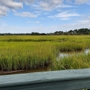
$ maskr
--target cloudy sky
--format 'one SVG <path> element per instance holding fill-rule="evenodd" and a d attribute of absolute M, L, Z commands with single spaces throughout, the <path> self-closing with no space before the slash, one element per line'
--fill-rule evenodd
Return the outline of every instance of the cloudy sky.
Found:
<path fill-rule="evenodd" d="M 80 28 L 90 28 L 90 0 L 0 0 L 0 33 L 23 33 L 40 32 L 46 32 L 44 33 L 59 31 L 67 31 L 72 29 L 72 30 Z"/>

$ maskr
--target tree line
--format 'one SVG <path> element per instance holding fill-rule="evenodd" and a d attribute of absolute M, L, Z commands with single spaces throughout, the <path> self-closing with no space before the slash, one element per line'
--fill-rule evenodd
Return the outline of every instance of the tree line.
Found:
<path fill-rule="evenodd" d="M 52 33 L 41 33 L 37 32 L 27 33 L 0 33 L 0 35 L 90 35 L 90 29 L 86 28 L 81 28 L 79 29 L 72 30 L 66 31 L 56 31 Z"/>

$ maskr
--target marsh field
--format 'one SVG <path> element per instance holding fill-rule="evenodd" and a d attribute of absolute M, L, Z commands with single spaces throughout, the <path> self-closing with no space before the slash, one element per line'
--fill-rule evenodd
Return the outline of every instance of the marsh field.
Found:
<path fill-rule="evenodd" d="M 89 50 L 90 46 L 90 36 L 88 35 L 64 35 L 58 36 L 60 35 L 54 36 L 48 36 L 50 35 L 43 36 L 39 36 L 21 35 L 13 35 L 9 36 L 5 35 L 7 36 L 0 36 L 0 72 L 10 71 L 25 70 L 33 70 L 37 71 L 38 69 L 42 71 L 44 70 L 42 69 L 48 70 L 46 71 L 53 70 L 58 70 L 75 69 L 86 68 L 90 68 L 90 53 L 85 54 L 83 51 L 87 49 Z M 62 58 L 62 57 L 58 55 L 60 55 L 60 53 L 69 53 L 69 57 L 65 56 Z M 81 54 L 78 54 L 79 53 Z"/>

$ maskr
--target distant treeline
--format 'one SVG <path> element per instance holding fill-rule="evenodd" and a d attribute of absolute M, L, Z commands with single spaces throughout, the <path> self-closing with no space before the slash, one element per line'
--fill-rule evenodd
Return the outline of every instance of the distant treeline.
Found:
<path fill-rule="evenodd" d="M 56 31 L 52 33 L 41 33 L 37 32 L 27 33 L 0 33 L 0 35 L 90 35 L 90 29 L 86 28 L 79 28 L 81 29 L 70 30 L 65 32 L 63 31 Z"/>

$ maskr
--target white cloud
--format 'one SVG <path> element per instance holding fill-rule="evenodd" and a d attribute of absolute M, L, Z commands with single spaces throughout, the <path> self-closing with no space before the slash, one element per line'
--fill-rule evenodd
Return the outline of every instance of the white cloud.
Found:
<path fill-rule="evenodd" d="M 88 4 L 89 3 L 90 5 L 90 0 L 0 0 L 0 10 L 0 16 L 3 16 L 7 14 L 8 12 L 9 11 L 13 9 L 15 10 L 18 9 L 23 8 L 23 3 L 25 3 L 25 4 L 30 6 L 32 8 L 36 10 L 38 10 L 38 9 L 43 11 L 44 10 L 49 11 L 57 9 L 66 8 L 74 7 L 75 6 L 68 5 L 68 3 L 73 3 L 71 2 L 78 4 L 82 4 L 87 3 Z M 4 7 L 6 9 L 4 11 L 2 10 L 1 9 L 2 8 Z M 41 14 L 39 12 L 39 14 L 37 16 Z M 66 2 L 67 4 L 63 3 Z M 34 16 L 32 15 L 31 15 L 32 17 Z"/>
<path fill-rule="evenodd" d="M 26 5 L 28 5 L 36 1 L 34 0 L 19 0 L 19 1 L 24 3 L 24 1 Z"/>
<path fill-rule="evenodd" d="M 7 15 L 8 11 L 10 11 L 10 9 L 18 9 L 23 7 L 23 4 L 18 2 L 16 2 L 13 0 L 7 0 L 9 1 L 5 0 L 0 0 L 0 17 Z"/>
<path fill-rule="evenodd" d="M 8 11 L 13 10 L 14 10 L 18 9 L 23 8 L 23 3 L 26 3 L 26 5 L 30 5 L 30 7 L 37 9 L 35 10 L 36 12 L 38 8 L 40 10 L 45 10 L 49 11 L 55 9 L 55 8 L 59 8 L 64 7 L 62 8 L 67 7 L 72 7 L 69 5 L 64 5 L 62 4 L 64 0 L 7 0 L 9 1 L 5 0 L 0 0 L 0 17 L 3 16 L 7 15 Z M 36 13 L 36 15 L 33 14 L 29 12 L 23 12 L 19 13 L 15 12 L 14 14 L 18 16 L 27 17 L 36 17 L 40 15 L 42 13 L 40 12 Z M 29 4 L 34 3 L 31 5 Z"/>
<path fill-rule="evenodd" d="M 0 6 L 0 17 L 4 16 L 5 15 L 6 15 L 9 10 L 8 8 L 4 6 Z"/>
<path fill-rule="evenodd" d="M 90 1 L 88 0 L 75 0 L 76 5 L 77 4 L 80 4 L 89 3 Z"/>
<path fill-rule="evenodd" d="M 17 16 L 26 17 L 32 18 L 31 17 L 33 18 L 38 17 L 32 13 L 28 12 L 19 12 L 19 13 L 15 11 L 14 10 L 14 14 Z"/>
<path fill-rule="evenodd" d="M 67 7 L 73 7 L 69 5 L 63 5 L 64 1 L 65 0 L 18 0 L 21 2 L 26 3 L 26 5 L 31 5 L 33 3 L 33 5 L 31 6 L 33 6 L 39 9 L 47 10 L 51 10 L 57 7 L 61 7 L 59 8 L 64 7 L 62 8 Z M 67 3 L 67 0 L 66 1 Z M 72 1 L 73 0 L 71 0 L 71 1 Z M 36 4 L 35 5 L 35 3 L 36 3 Z"/>
<path fill-rule="evenodd" d="M 89 16 L 85 19 L 77 20 L 75 24 L 75 22 L 71 24 L 68 24 L 60 25 L 63 30 L 65 31 L 77 29 L 84 28 L 90 28 L 90 17 Z"/>
<path fill-rule="evenodd" d="M 58 5 L 57 8 L 66 8 L 77 7 L 75 6 L 67 5 L 61 4 L 63 5 Z"/>
<path fill-rule="evenodd" d="M 76 16 L 81 16 L 77 13 L 68 11 L 64 11 L 62 12 L 57 14 L 53 16 L 47 16 L 50 18 L 60 18 L 62 20 L 67 20 L 71 17 Z"/>
<path fill-rule="evenodd" d="M 32 6 L 35 7 L 37 9 L 45 10 L 49 11 L 55 9 L 57 6 L 62 4 L 63 2 L 63 0 L 38 0 L 38 2 L 34 5 Z"/>
<path fill-rule="evenodd" d="M 39 9 L 47 10 L 51 10 L 55 8 L 56 7 L 60 6 L 61 7 L 65 7 L 61 4 L 64 4 L 64 2 L 74 4 L 74 3 L 79 4 L 90 3 L 90 0 L 19 0 L 19 1 L 27 4 L 28 5 L 32 3 L 37 3 L 34 5 L 32 5 Z M 64 6 L 67 7 L 68 7 L 68 5 Z M 69 7 L 71 7 L 70 5 Z"/>
<path fill-rule="evenodd" d="M 18 9 L 23 8 L 23 3 L 26 3 L 26 5 L 30 5 L 30 7 L 35 9 L 36 12 L 37 9 L 42 10 L 50 11 L 59 8 L 57 9 L 64 8 L 74 7 L 70 5 L 64 5 L 64 0 L 7 0 L 9 1 L 5 0 L 0 0 L 0 6 L 2 6 L 7 9 L 2 12 L 1 7 L 0 8 L 0 16 L 3 16 L 7 14 L 7 12 L 13 9 L 15 10 Z M 29 13 L 23 12 L 25 13 L 23 13 L 18 14 L 17 12 L 16 16 L 17 15 L 25 17 L 25 15 L 28 16 L 33 17 L 37 17 L 31 13 Z M 81 2 L 80 0 L 77 1 L 77 0 L 76 1 L 76 3 Z M 42 13 L 38 13 L 37 16 L 41 14 Z M 24 15 L 21 15 L 22 14 Z"/>
<path fill-rule="evenodd" d="M 86 26 L 90 28 L 89 25 L 90 27 L 90 16 L 87 16 L 87 18 L 80 20 L 77 21 L 77 25 L 78 24 L 82 26 Z"/>
<path fill-rule="evenodd" d="M 71 18 L 62 18 L 59 20 L 69 20 Z"/>
<path fill-rule="evenodd" d="M 88 19 L 84 20 L 81 20 L 77 22 L 81 24 L 86 24 L 90 23 L 90 19 L 86 20 Z"/>
<path fill-rule="evenodd" d="M 41 15 L 41 11 L 37 11 L 39 10 L 33 12 L 38 16 Z"/>
<path fill-rule="evenodd" d="M 66 0 L 67 3 L 72 3 L 72 0 Z"/>
<path fill-rule="evenodd" d="M 38 21 L 32 21 L 34 22 L 30 21 L 27 21 L 27 23 L 37 24 L 41 23 Z"/>
<path fill-rule="evenodd" d="M 0 0 L 0 5 L 2 5 L 12 9 L 16 9 L 21 8 L 23 7 L 22 3 L 19 2 L 15 2 L 15 0 L 7 0 L 9 1 L 5 0 Z"/>

